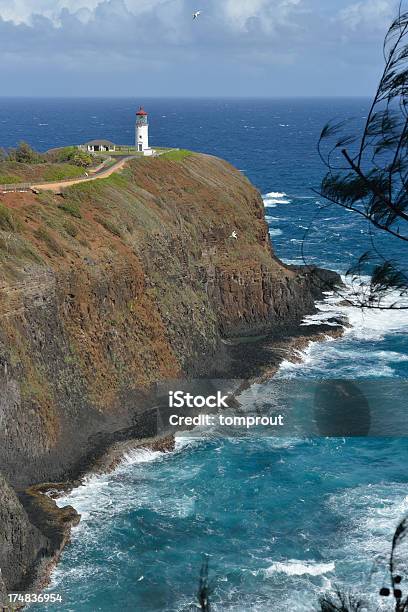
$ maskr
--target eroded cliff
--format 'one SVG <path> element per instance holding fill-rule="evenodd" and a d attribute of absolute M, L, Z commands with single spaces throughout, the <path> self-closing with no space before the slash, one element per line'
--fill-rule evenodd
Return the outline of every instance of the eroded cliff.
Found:
<path fill-rule="evenodd" d="M 0 197 L 0 470 L 14 487 L 21 489 L 35 482 L 66 480 L 72 476 L 120 430 L 127 436 L 143 433 L 143 412 L 147 406 L 150 385 L 165 378 L 245 375 L 245 365 L 236 350 L 227 346 L 232 339 L 266 334 L 278 338 L 292 333 L 305 314 L 313 311 L 314 301 L 338 278 L 333 274 L 285 267 L 275 256 L 271 247 L 260 194 L 240 172 L 218 158 L 194 154 L 179 162 L 160 159 L 134 160 L 122 173 L 103 180 L 77 185 L 60 194 L 7 194 Z M 19 580 L 17 570 L 7 586 Z M 0 567 L 5 561 L 0 542 Z"/>

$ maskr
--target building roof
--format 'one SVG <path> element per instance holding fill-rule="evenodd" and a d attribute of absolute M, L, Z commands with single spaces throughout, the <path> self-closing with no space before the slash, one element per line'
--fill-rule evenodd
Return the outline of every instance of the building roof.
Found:
<path fill-rule="evenodd" d="M 138 115 L 145 116 L 149 114 L 144 110 L 145 109 L 141 106 L 139 109 L 139 111 L 135 114 Z"/>
<path fill-rule="evenodd" d="M 95 140 L 90 141 L 86 143 L 85 142 L 85 146 L 114 146 L 116 145 L 112 142 L 107 140 L 100 139 L 102 140 L 97 139 Z"/>

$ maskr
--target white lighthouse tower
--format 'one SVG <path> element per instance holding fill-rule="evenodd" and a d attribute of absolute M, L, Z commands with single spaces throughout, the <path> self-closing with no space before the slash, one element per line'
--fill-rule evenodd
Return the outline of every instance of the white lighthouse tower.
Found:
<path fill-rule="evenodd" d="M 148 129 L 149 131 L 148 115 L 146 111 L 141 106 L 136 115 L 135 140 L 135 144 L 137 151 L 142 152 L 145 156 L 149 156 L 153 155 L 153 150 L 149 146 L 149 142 Z"/>

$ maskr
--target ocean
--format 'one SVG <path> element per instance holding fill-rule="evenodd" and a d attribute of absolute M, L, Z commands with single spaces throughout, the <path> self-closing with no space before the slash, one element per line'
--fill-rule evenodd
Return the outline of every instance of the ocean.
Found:
<path fill-rule="evenodd" d="M 357 438 L 326 438 L 310 436 L 271 438 L 252 432 L 242 437 L 179 436 L 175 452 L 165 454 L 142 450 L 129 454 L 111 475 L 89 477 L 86 484 L 58 501 L 59 505 L 72 504 L 83 516 L 53 575 L 48 592 L 62 593 L 61 611 L 96 611 L 179 612 L 196 609 L 198 581 L 203 555 L 208 555 L 212 609 L 217 612 L 318 611 L 318 597 L 338 585 L 369 597 L 373 609 L 390 610 L 390 602 L 377 594 L 388 581 L 386 563 L 394 528 L 408 510 L 408 439 L 376 431 L 375 435 Z M 319 197 L 315 194 L 325 169 L 315 149 L 320 131 L 328 119 L 352 118 L 357 128 L 365 119 L 370 101 L 365 99 L 245 100 L 87 100 L 1 100 L 0 105 L 0 146 L 10 147 L 23 138 L 40 150 L 99 137 L 122 143 L 132 143 L 134 113 L 142 102 L 150 114 L 150 138 L 153 146 L 174 146 L 214 154 L 227 159 L 249 177 L 262 193 L 275 252 L 287 263 L 312 263 L 344 273 L 353 261 L 353 254 L 369 249 L 371 238 L 366 224 L 348 212 L 332 207 L 318 208 Z M 338 296 L 328 296 L 317 314 L 304 323 L 327 319 L 340 311 L 348 316 L 351 325 L 342 338 L 309 345 L 297 363 L 283 362 L 276 378 L 300 382 L 346 379 L 395 388 L 390 416 L 394 411 L 405 417 L 404 381 L 408 378 L 408 312 L 364 311 L 339 304 Z M 377 248 L 406 267 L 407 253 L 404 245 L 379 236 Z M 381 401 L 373 399 L 372 410 L 381 411 Z M 262 390 L 266 395 L 274 383 L 264 383 Z M 29 609 L 52 610 L 51 604 Z"/>

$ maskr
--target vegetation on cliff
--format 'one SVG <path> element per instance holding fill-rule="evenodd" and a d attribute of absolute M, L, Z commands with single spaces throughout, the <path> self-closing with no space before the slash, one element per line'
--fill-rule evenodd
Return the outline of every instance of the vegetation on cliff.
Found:
<path fill-rule="evenodd" d="M 85 169 L 93 164 L 95 160 L 90 154 L 79 150 L 75 147 L 67 147 L 51 150 L 44 153 L 40 153 L 34 150 L 25 142 L 21 142 L 17 148 L 6 151 L 0 151 L 0 185 L 13 184 L 36 181 L 53 181 L 83 177 Z"/>
<path fill-rule="evenodd" d="M 7 193 L 0 196 L 0 422 L 0 469 L 12 485 L 23 488 L 35 482 L 62 481 L 77 477 L 113 440 L 150 435 L 153 421 L 148 418 L 150 388 L 159 381 L 184 377 L 234 377 L 253 374 L 250 359 L 269 367 L 272 353 L 257 342 L 250 358 L 251 343 L 240 345 L 243 338 L 271 337 L 271 343 L 295 333 L 304 315 L 313 311 L 315 299 L 339 279 L 327 272 L 323 287 L 312 269 L 297 269 L 283 265 L 272 252 L 261 196 L 243 175 L 223 160 L 191 153 L 175 159 L 140 159 L 129 162 L 121 174 L 67 188 L 62 194 Z M 17 583 L 22 577 L 17 569 L 8 585 Z"/>

